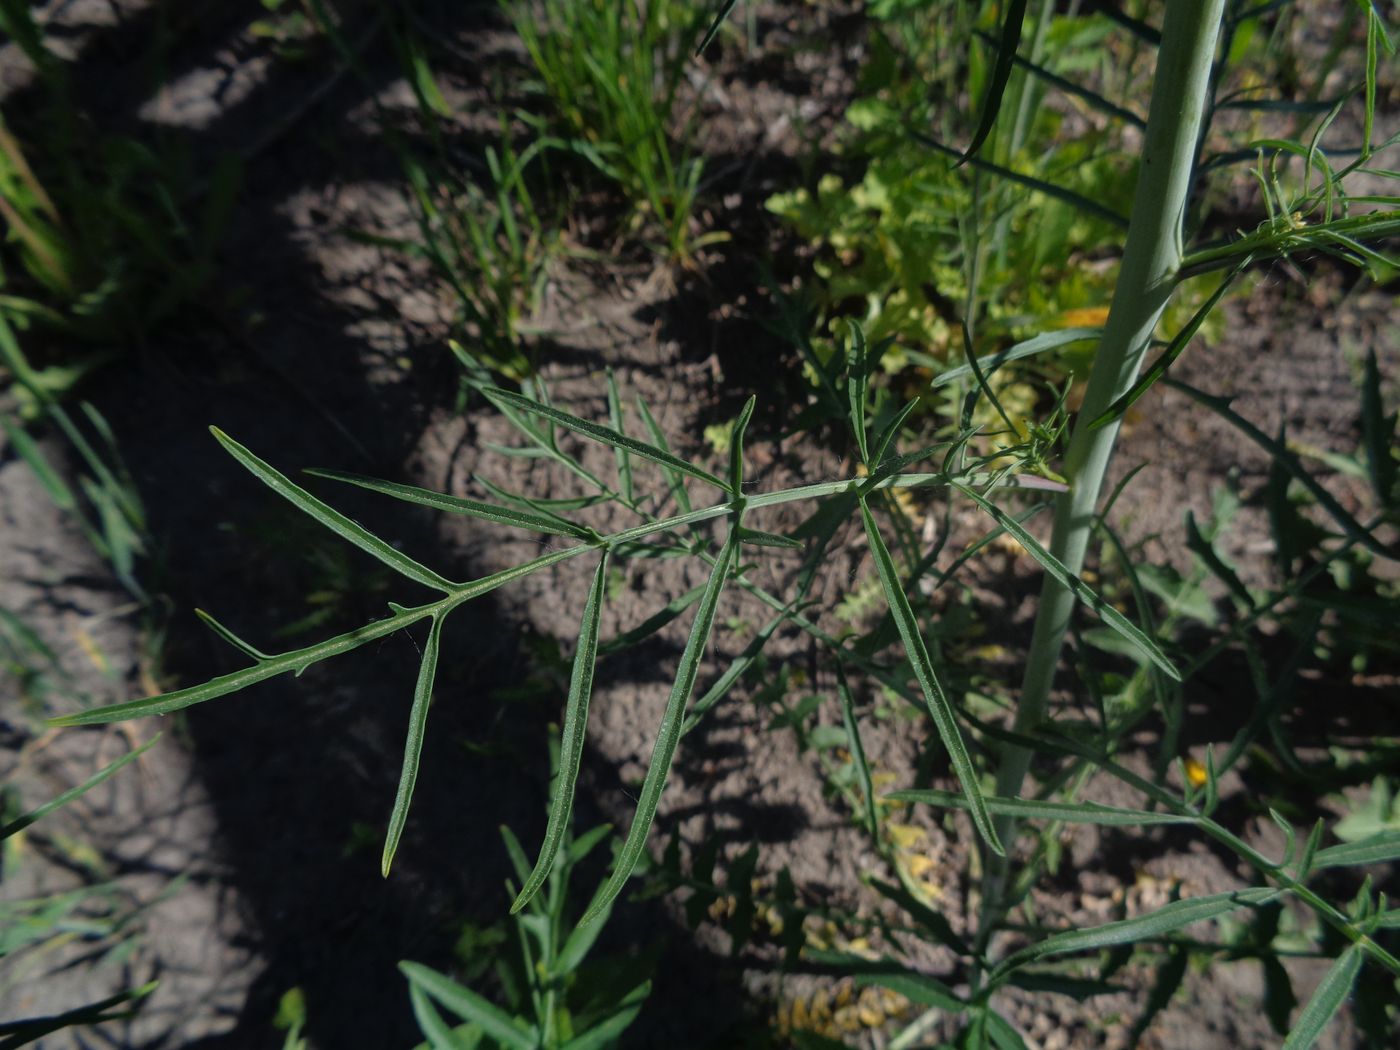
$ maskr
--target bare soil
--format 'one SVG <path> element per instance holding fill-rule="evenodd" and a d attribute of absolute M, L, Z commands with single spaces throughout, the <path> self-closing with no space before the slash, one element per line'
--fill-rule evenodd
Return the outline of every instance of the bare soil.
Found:
<path fill-rule="evenodd" d="M 350 237 L 351 230 L 406 234 L 413 222 L 373 111 L 408 104 L 383 39 L 367 34 L 368 87 L 324 57 L 303 66 L 278 61 L 247 30 L 258 4 L 211 5 L 177 19 L 180 63 L 153 97 L 129 75 L 154 9 L 120 3 L 52 5 L 92 71 L 83 100 L 113 128 L 178 133 L 198 165 L 229 149 L 247 154 L 245 185 L 222 261 L 228 284 L 209 309 L 96 376 L 83 390 L 112 424 L 151 518 L 153 586 L 169 607 L 138 611 L 12 451 L 0 445 L 0 601 L 60 653 L 67 677 L 50 701 L 57 712 L 191 684 L 239 666 L 239 658 L 198 624 L 191 610 L 203 607 L 258 645 L 288 646 L 361 624 L 416 596 L 356 552 L 327 561 L 324 538 L 224 455 L 205 429 L 213 423 L 284 471 L 333 466 L 465 495 L 478 473 L 518 491 L 567 494 L 568 480 L 488 447 L 515 443 L 505 423 L 476 400 L 457 410 L 457 367 L 444 348 L 453 309 L 424 268 Z M 449 624 L 413 816 L 389 881 L 378 876 L 378 846 L 392 799 L 421 638 L 402 636 L 151 725 L 44 733 L 17 686 L 0 693 L 3 782 L 33 806 L 160 729 L 163 740 L 139 765 L 30 831 L 3 884 L 8 900 L 110 878 L 139 913 L 132 954 L 104 967 L 77 940 L 0 992 L 5 1017 L 48 1013 L 157 976 L 162 985 L 133 1022 L 44 1039 L 40 1046 L 239 1047 L 279 1045 L 271 1020 L 283 991 L 304 989 L 314 1047 L 408 1047 L 419 1038 L 396 962 L 409 958 L 449 970 L 461 926 L 502 920 L 509 867 L 497 826 L 538 842 L 547 798 L 546 727 L 560 716 L 559 664 L 539 657 L 554 644 L 569 653 L 591 568 L 570 563 L 469 603 Z M 643 395 L 682 454 L 707 457 L 703 427 L 732 417 L 750 392 L 761 398 L 749 468 L 757 490 L 847 475 L 838 452 L 781 439 L 786 399 L 802 393 L 793 353 L 764 329 L 755 262 L 772 245 L 762 201 L 798 176 L 799 133 L 820 135 L 839 117 L 862 46 L 850 14 L 833 8 L 758 7 L 761 54 L 727 61 L 701 90 L 713 226 L 736 235 L 679 273 L 640 262 L 559 266 L 534 325 L 540 366 L 559 405 L 591 419 L 605 414 L 601 372 L 613 368 L 625 398 Z M 882 866 L 790 734 L 772 732 L 748 682 L 684 741 L 652 840 L 724 841 L 728 857 L 758 841 L 763 876 L 787 867 L 803 901 L 869 913 L 880 906 L 860 878 Z M 1235 402 L 1260 428 L 1332 452 L 1356 448 L 1356 354 L 1374 347 L 1387 377 L 1400 374 L 1392 295 L 1280 265 L 1228 319 L 1218 343 L 1184 362 L 1180 375 Z M 762 1046 L 780 1004 L 811 996 L 826 978 L 781 976 L 769 941 L 732 956 L 717 925 L 691 932 L 676 898 L 620 907 L 604 936 L 604 948 L 665 942 L 654 992 L 627 1046 Z M 1225 546 L 1247 572 L 1265 573 L 1270 555 L 1260 494 L 1268 461 L 1178 394 L 1159 393 L 1131 420 L 1119 460 L 1124 470 L 1147 460 L 1117 506 L 1120 529 L 1151 558 L 1180 560 L 1184 510 L 1206 517 L 1216 488 L 1235 485 L 1245 506 Z M 1067 839 L 1067 863 L 1037 891 L 1043 913 L 1079 925 L 1249 883 L 1232 857 L 1186 835 L 1079 830 Z M 575 819 L 626 826 L 684 637 L 686 619 L 602 663 Z M 1245 961 L 1194 973 L 1138 1045 L 1164 1048 L 1273 1047 L 1258 964 Z M 540 553 L 538 540 L 326 488 L 337 506 L 451 578 L 474 578 Z M 1015 686 L 1039 577 L 1026 557 L 998 549 L 968 566 L 984 631 L 966 670 Z M 1152 978 L 1130 966 L 1121 979 L 1137 993 L 1087 1000 L 1029 994 L 1000 1004 L 1035 1048 L 1122 1046 Z M 425 5 L 424 23 L 463 58 L 447 88 L 487 105 L 486 61 L 505 46 L 494 7 Z M 652 560 L 623 564 L 610 596 L 603 634 L 628 629 L 706 577 L 703 564 Z M 931 882 L 958 928 L 971 889 L 967 824 L 921 817 Z M 1197 756 L 1241 725 L 1240 680 L 1195 683 L 1182 746 Z M 1309 683 L 1359 733 L 1393 718 L 1394 678 Z M 870 761 L 907 782 L 929 732 L 916 722 L 870 722 Z M 872 572 L 857 529 L 836 546 L 814 596 L 830 608 Z M 1244 777 L 1226 780 L 1224 811 L 1267 854 L 1281 846 Z M 765 611 L 730 595 L 704 681 L 719 673 Z M 812 692 L 834 692 L 807 638 L 788 631 L 770 643 L 770 663 L 801 669 Z M 795 560 L 770 553 L 756 573 L 777 594 L 790 587 Z M 289 641 L 274 632 L 319 607 L 327 620 Z M 1126 762 L 1149 768 L 1160 740 L 1150 726 Z M 1362 1046 L 1345 1013 L 1319 1045 Z M 1321 977 L 1321 964 L 1290 965 L 1301 1000 Z M 976 535 L 975 509 L 953 508 L 954 535 Z M 610 472 L 612 452 L 579 444 L 584 463 Z M 1113 784 L 1093 784 L 1090 798 L 1132 804 Z M 23 77 L 14 75 L 6 106 L 23 107 Z M 819 65 L 813 56 L 834 44 L 840 60 Z"/>

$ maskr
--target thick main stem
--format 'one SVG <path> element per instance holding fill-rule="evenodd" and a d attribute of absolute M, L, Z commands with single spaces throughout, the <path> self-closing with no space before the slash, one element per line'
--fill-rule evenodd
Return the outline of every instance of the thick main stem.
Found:
<path fill-rule="evenodd" d="M 1091 431 L 1090 424 L 1133 384 L 1155 327 L 1177 282 L 1182 255 L 1182 227 L 1224 0 L 1173 0 L 1166 9 L 1142 158 L 1122 264 L 1105 330 L 1094 360 L 1085 396 L 1069 443 L 1063 472 L 1072 487 L 1058 498 L 1050 551 L 1075 575 L 1082 568 L 1099 498 L 1118 430 L 1118 422 Z M 1045 720 L 1049 694 L 1075 600 L 1069 589 L 1047 576 L 1043 585 L 1029 659 L 1015 721 L 1017 732 L 1029 733 Z M 998 770 L 997 795 L 1012 797 L 1019 795 L 1032 755 L 1025 747 L 1006 747 Z M 1015 821 L 1003 817 L 997 830 L 1003 842 L 1013 841 Z"/>

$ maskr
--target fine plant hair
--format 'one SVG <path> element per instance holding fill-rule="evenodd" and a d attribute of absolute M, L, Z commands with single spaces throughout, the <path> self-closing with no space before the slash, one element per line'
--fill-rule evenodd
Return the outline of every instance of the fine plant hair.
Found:
<path fill-rule="evenodd" d="M 807 633 L 835 667 L 855 781 L 847 795 L 884 856 L 873 778 L 864 754 L 851 681 L 877 685 L 927 714 L 957 789 L 903 789 L 878 800 L 967 812 L 974 830 L 982 881 L 970 938 L 959 937 L 936 911 L 895 887 L 884 895 L 908 912 L 920 938 L 950 949 L 957 965 L 939 976 L 889 957 L 876 963 L 847 953 L 824 961 L 864 981 L 898 990 L 924 1010 L 888 1044 L 912 1047 L 946 1017 L 958 1018 L 967 1047 L 1024 1045 L 994 1000 L 1006 988 L 1075 988 L 1087 995 L 1117 987 L 1067 971 L 1061 961 L 1133 945 L 1159 959 L 1159 983 L 1145 1018 L 1161 1008 L 1184 977 L 1188 926 L 1245 911 L 1261 929 L 1287 904 L 1310 912 L 1329 932 L 1318 952 L 1334 960 L 1312 998 L 1285 1025 L 1288 1048 L 1310 1047 L 1366 973 L 1400 976 L 1400 962 L 1384 942 L 1400 915 L 1367 881 L 1352 901 L 1331 900 L 1318 873 L 1400 860 L 1400 832 L 1385 829 L 1359 840 L 1328 845 L 1322 821 L 1300 833 L 1281 812 L 1269 812 L 1286 840 L 1279 856 L 1266 856 L 1217 816 L 1220 776 L 1240 762 L 1267 720 L 1253 719 L 1221 756 L 1207 750 L 1202 769 L 1174 788 L 1165 763 L 1149 776 L 1129 768 L 1119 753 L 1127 734 L 1154 711 L 1171 724 L 1178 685 L 1198 670 L 1151 614 L 1130 561 L 1123 568 L 1135 592 L 1135 615 L 1125 616 L 1082 571 L 1096 536 L 1114 548 L 1102 491 L 1119 425 L 1128 407 L 1156 382 L 1170 382 L 1269 452 L 1277 468 L 1311 495 L 1343 544 L 1394 562 L 1400 553 L 1382 530 L 1395 516 L 1394 418 L 1381 407 L 1379 375 L 1365 381 L 1366 465 L 1383 514 L 1364 522 L 1336 503 L 1281 442 L 1257 430 L 1222 398 L 1166 374 L 1243 272 L 1274 260 L 1321 251 L 1380 273 L 1393 264 L 1378 247 L 1399 230 L 1395 196 L 1348 197 L 1344 181 L 1356 171 L 1395 177 L 1372 160 L 1395 141 L 1373 141 L 1379 57 L 1394 52 L 1377 12 L 1366 6 L 1365 74 L 1354 95 L 1364 111 L 1363 139 L 1351 159 L 1341 164 L 1322 147 L 1323 134 L 1350 98 L 1339 99 L 1308 143 L 1265 140 L 1236 155 L 1201 156 L 1204 127 L 1218 105 L 1220 39 L 1257 14 L 1221 0 L 1174 0 L 1148 41 L 1157 58 L 1138 176 L 1112 303 L 1055 478 L 1044 468 L 1067 425 L 1063 397 L 1049 423 L 1020 432 L 999 403 L 992 378 L 1006 363 L 1064 346 L 1071 336 L 1043 334 L 979 355 L 973 330 L 964 327 L 965 363 L 934 380 L 967 390 L 953 434 L 935 445 L 917 443 L 916 400 L 898 404 L 878 381 L 883 345 L 852 324 L 843 353 L 815 364 L 823 397 L 840 408 L 860 470 L 842 479 L 759 493 L 746 486 L 745 434 L 756 403 L 751 397 L 731 427 L 727 467 L 718 473 L 673 451 L 647 405 L 638 400 L 631 428 L 610 375 L 606 423 L 557 408 L 542 377 L 523 377 L 517 390 L 502 389 L 469 351 L 454 345 L 471 390 L 510 423 L 532 454 L 586 487 L 592 500 L 624 507 L 641 523 L 604 534 L 570 516 L 579 503 L 492 488 L 489 502 L 336 471 L 311 471 L 320 479 L 551 538 L 559 545 L 536 558 L 474 580 L 456 581 L 409 557 L 218 429 L 213 435 L 241 466 L 332 533 L 439 596 L 313 645 L 270 655 L 211 619 L 205 622 L 248 659 L 244 668 L 173 692 L 54 719 L 56 725 L 91 724 L 172 712 L 308 667 L 424 621 L 428 631 L 408 716 L 404 758 L 380 862 L 388 876 L 412 805 L 445 620 L 462 604 L 527 575 L 576 558 L 592 565 L 592 580 L 579 620 L 546 829 L 534 863 L 522 862 L 511 912 L 532 914 L 568 861 L 573 798 L 582 759 L 610 565 L 621 558 L 691 557 L 709 567 L 705 585 L 671 602 L 650 629 L 689 613 L 690 626 L 632 819 L 607 876 L 583 909 L 574 931 L 599 927 L 638 867 L 681 739 L 761 663 L 765 644 L 781 629 Z M 901 525 L 898 492 L 939 489 L 983 514 L 988 532 L 973 549 L 1004 535 L 1020 545 L 1046 573 L 1022 685 L 1009 719 L 995 722 L 966 709 L 949 690 L 931 627 L 911 598 L 934 565 Z M 1253 873 L 1245 889 L 1173 900 L 1155 911 L 1077 930 L 1013 923 L 1066 823 L 1132 830 L 1172 824 L 1218 844 Z M 857 520 L 868 545 L 896 654 L 833 636 L 807 611 L 809 596 L 838 527 Z M 1056 719 L 1048 702 L 1066 638 L 1086 611 L 1136 668 L 1124 694 L 1102 704 L 1099 724 Z M 1188 243 L 1191 192 L 1209 170 L 1254 159 L 1270 213 L 1259 229 L 1198 246 Z M 1028 2 L 1009 2 L 975 133 L 959 156 L 975 165 L 1000 119 L 1017 120 L 1022 105 L 1004 106 Z M 739 655 L 702 689 L 702 663 L 725 591 L 740 591 L 767 609 L 767 619 Z M 1165 309 L 1185 279 L 1215 273 L 1220 282 L 1179 331 L 1156 338 Z M 765 548 L 801 555 L 792 590 L 778 595 L 759 583 L 748 558 Z M 1096 805 L 1077 798 L 1091 773 L 1113 778 L 1142 797 L 1138 807 Z M 1032 508 L 1006 506 L 1008 494 L 1053 495 L 1054 535 L 1045 546 L 1025 527 Z M 793 502 L 814 505 L 804 528 L 783 536 L 754 526 L 759 511 Z M 560 441 L 565 431 L 614 451 L 611 477 L 589 468 Z M 417 1006 L 449 994 L 422 970 L 408 968 Z M 456 996 L 465 1022 L 497 1021 L 476 998 Z M 975 410 L 984 398 L 1007 429 L 974 426 Z M 486 1033 L 505 1045 L 532 1045 L 513 1025 Z M 1209 535 L 1192 548 L 1207 559 Z"/>

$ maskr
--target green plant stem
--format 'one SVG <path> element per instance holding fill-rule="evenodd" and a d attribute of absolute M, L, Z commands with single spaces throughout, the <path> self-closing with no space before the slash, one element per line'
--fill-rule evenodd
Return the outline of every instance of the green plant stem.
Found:
<path fill-rule="evenodd" d="M 1167 7 L 1143 153 L 1124 256 L 1107 324 L 1096 354 L 1082 406 L 1071 437 L 1063 471 L 1072 487 L 1058 498 L 1050 551 L 1073 573 L 1080 573 L 1119 423 L 1092 430 L 1089 425 L 1134 382 L 1153 333 L 1177 280 L 1182 254 L 1182 227 L 1224 0 L 1178 0 Z M 1046 717 L 1049 695 L 1075 600 L 1069 589 L 1048 576 L 1043 585 L 1029 659 L 1015 721 L 1016 732 L 1031 734 Z M 1025 747 L 1009 746 L 1004 750 L 997 778 L 997 795 L 1018 798 L 1033 755 Z M 983 902 L 984 920 L 995 913 L 1006 874 L 1005 864 L 990 864 Z M 1003 817 L 997 832 L 1004 842 L 1013 842 L 1015 821 Z"/>

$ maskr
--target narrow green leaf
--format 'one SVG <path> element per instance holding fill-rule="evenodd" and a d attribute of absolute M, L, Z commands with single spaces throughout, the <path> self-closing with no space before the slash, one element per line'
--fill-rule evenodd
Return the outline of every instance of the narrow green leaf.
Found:
<path fill-rule="evenodd" d="M 868 369 L 866 337 L 862 327 L 857 321 L 851 321 L 850 345 L 847 354 L 847 366 L 846 387 L 848 398 L 848 418 L 862 463 L 870 464 L 870 457 L 867 439 L 865 416 L 868 381 Z"/>
<path fill-rule="evenodd" d="M 745 432 L 756 404 L 756 397 L 750 396 L 734 423 L 731 431 L 729 484 L 730 490 L 735 499 L 741 499 L 743 495 L 744 462 L 743 457 Z"/>
<path fill-rule="evenodd" d="M 1022 32 L 1028 0 L 1008 0 L 998 48 L 997 58 L 982 103 L 980 120 L 969 145 L 963 155 L 962 161 L 971 159 L 980 149 L 993 130 L 999 115 L 1005 91 L 1010 79 Z"/>
<path fill-rule="evenodd" d="M 1382 832 L 1364 839 L 1319 850 L 1312 859 L 1312 869 L 1387 863 L 1400 859 L 1400 829 Z"/>
<path fill-rule="evenodd" d="M 913 1003 L 958 1014 L 966 1009 L 966 1005 L 951 988 L 934 978 L 912 970 L 901 968 L 892 962 L 885 972 L 859 972 L 854 975 L 854 982 L 857 987 L 873 986 L 886 988 L 903 996 Z"/>
<path fill-rule="evenodd" d="M 703 584 L 675 598 L 660 610 L 635 627 L 613 638 L 599 646 L 598 656 L 609 656 L 632 646 L 651 636 L 672 622 L 701 598 L 705 592 Z"/>
<path fill-rule="evenodd" d="M 664 432 L 644 400 L 638 395 L 636 402 L 653 443 L 662 450 L 670 455 L 671 451 Z M 683 476 L 674 469 L 663 466 L 663 473 L 678 509 L 683 513 L 692 509 L 688 494 L 684 486 Z"/>
<path fill-rule="evenodd" d="M 1082 579 L 1072 574 L 1019 523 L 967 485 L 957 480 L 950 480 L 950 484 L 972 500 L 1010 533 L 1049 574 L 1067 588 L 1082 602 L 1095 611 L 1104 622 L 1118 632 L 1140 653 L 1175 681 L 1181 681 L 1181 675 L 1153 640 L 1149 638 L 1111 605 L 1098 596 Z"/>
<path fill-rule="evenodd" d="M 1008 182 L 1025 187 L 1067 204 L 1088 216 L 1095 218 L 1121 230 L 1127 230 L 1128 219 L 1093 199 L 1069 189 L 985 160 L 979 157 L 969 157 L 921 132 L 913 131 L 909 133 L 915 141 L 958 162 L 967 164 L 977 170 L 984 171 Z"/>
<path fill-rule="evenodd" d="M 760 630 L 740 654 L 692 707 L 683 727 L 683 735 L 691 731 L 706 712 L 727 695 L 743 674 L 753 665 L 772 636 L 781 625 L 787 622 L 788 615 L 786 611 L 774 617 Z"/>
<path fill-rule="evenodd" d="M 136 760 L 153 746 L 160 737 L 158 733 L 145 744 L 114 761 L 82 783 L 63 792 L 49 801 L 14 819 L 0 828 L 0 840 L 7 839 L 100 784 L 125 766 Z"/>
<path fill-rule="evenodd" d="M 605 1016 L 599 1019 L 585 1031 L 562 1045 L 559 1050 L 605 1050 L 616 1045 L 618 1039 L 635 1020 L 651 990 L 651 981 L 644 981 L 633 989 Z"/>
<path fill-rule="evenodd" d="M 454 584 L 405 555 L 383 540 L 301 488 L 215 427 L 211 427 L 211 432 L 227 451 L 272 490 L 332 531 L 403 575 L 440 591 L 451 591 Z"/>
<path fill-rule="evenodd" d="M 614 430 L 499 388 L 490 387 L 482 389 L 493 401 L 502 402 L 524 412 L 541 416 L 551 421 L 599 442 L 615 448 L 623 448 L 631 453 L 689 475 L 727 492 L 730 488 L 726 483 L 707 471 L 658 448 L 629 437 Z"/>
<path fill-rule="evenodd" d="M 77 507 L 77 499 L 72 490 L 52 467 L 36 443 L 24 429 L 7 418 L 0 417 L 0 424 L 17 454 L 23 459 L 57 508 L 62 511 L 74 511 Z"/>
<path fill-rule="evenodd" d="M 987 1031 L 993 1045 L 999 1050 L 1026 1050 L 1026 1044 L 1017 1030 L 1002 1015 L 986 1006 L 984 1013 Z"/>
<path fill-rule="evenodd" d="M 1102 337 L 1102 328 L 1079 327 L 1044 333 L 1023 341 L 996 353 L 978 358 L 976 363 L 987 373 L 994 371 L 1005 363 L 1048 352 L 1077 343 L 1096 340 Z M 940 373 L 932 380 L 931 387 L 936 388 L 972 375 L 972 368 L 969 363 Z"/>
<path fill-rule="evenodd" d="M 700 56 L 713 40 L 736 5 L 738 0 L 725 0 L 720 8 L 695 52 L 696 57 Z"/>
<path fill-rule="evenodd" d="M 877 438 L 871 460 L 871 467 L 878 468 L 885 458 L 886 454 L 907 418 L 919 403 L 920 399 L 916 397 L 905 404 L 883 429 Z"/>
<path fill-rule="evenodd" d="M 399 964 L 399 969 L 411 983 L 442 1005 L 465 1020 L 478 1024 L 488 1036 L 511 1050 L 535 1050 L 537 1043 L 532 1033 L 519 1027 L 511 1016 L 475 992 L 420 964 L 404 961 Z"/>
<path fill-rule="evenodd" d="M 1315 1042 L 1350 993 L 1364 958 L 1362 949 L 1354 943 L 1339 956 L 1301 1012 L 1296 1024 L 1283 1044 L 1283 1050 L 1308 1050 Z"/>
<path fill-rule="evenodd" d="M 760 530 L 756 530 L 745 527 L 740 530 L 740 538 L 741 542 L 749 545 L 790 550 L 804 550 L 802 542 L 792 538 Z"/>
<path fill-rule="evenodd" d="M 258 661 L 264 661 L 273 658 L 267 654 L 257 649 L 242 639 L 204 610 L 197 608 L 194 611 L 196 616 L 219 637 L 246 655 Z"/>
<path fill-rule="evenodd" d="M 619 491 L 629 503 L 634 501 L 633 481 L 629 451 L 618 446 L 615 450 Z M 606 372 L 607 393 L 610 423 L 613 429 L 619 433 L 625 433 L 622 415 L 622 408 L 615 376 L 610 367 Z"/>
<path fill-rule="evenodd" d="M 864 498 L 859 501 L 866 534 L 890 610 L 938 731 L 967 802 L 974 823 L 992 851 L 998 855 L 1004 855 L 1004 849 L 996 833 L 981 792 L 977 773 L 961 737 L 953 710 L 940 684 L 911 606 L 899 580 L 897 570 Z"/>
<path fill-rule="evenodd" d="M 511 907 L 511 914 L 516 913 L 532 899 L 547 877 L 570 825 L 575 788 L 583 754 L 594 673 L 599 654 L 598 637 L 600 620 L 606 588 L 609 551 L 605 548 L 596 570 L 593 582 L 584 607 L 572 669 L 561 735 L 558 767 L 543 845 L 535 866 Z"/>
<path fill-rule="evenodd" d="M 1126 827 L 1167 824 L 1194 824 L 1196 819 L 1185 815 L 1134 810 L 1104 806 L 1089 802 L 1082 803 L 1054 802 L 992 796 L 985 796 L 986 807 L 991 813 L 1025 819 L 1037 819 L 1059 821 L 1068 823 Z M 902 790 L 886 794 L 885 798 L 895 801 L 919 803 L 943 807 L 966 808 L 966 800 L 959 794 L 937 790 Z"/>
<path fill-rule="evenodd" d="M 1182 354 L 1220 301 L 1253 260 L 1253 256 L 1246 254 L 1236 265 L 1172 340 L 1163 352 L 1144 372 L 1142 376 L 1129 390 L 1119 397 L 1099 416 L 1091 422 L 1090 429 L 1098 429 L 1118 419 L 1157 382 L 1165 375 L 1168 369 Z"/>
<path fill-rule="evenodd" d="M 720 596 L 739 545 L 737 529 L 732 527 L 725 543 L 716 559 L 677 670 L 677 677 L 670 694 L 628 836 L 616 858 L 612 875 L 600 889 L 580 921 L 580 925 L 593 921 L 617 898 L 640 858 L 682 732 L 686 705 L 693 691 L 700 664 L 709 640 Z"/>
<path fill-rule="evenodd" d="M 906 912 L 928 931 L 940 943 L 950 948 L 960 956 L 971 956 L 975 954 L 971 946 L 956 933 L 945 916 L 922 902 L 902 887 L 887 883 L 875 878 L 868 878 L 867 884 Z"/>
<path fill-rule="evenodd" d="M 1297 457 L 1283 442 L 1272 438 L 1230 408 L 1230 399 L 1211 395 L 1171 377 L 1167 377 L 1162 381 L 1218 414 L 1271 456 L 1275 467 L 1289 474 L 1305 488 L 1318 504 L 1342 529 L 1348 537 L 1375 553 L 1392 561 L 1400 560 L 1400 548 L 1383 544 L 1375 536 L 1373 531 L 1365 528 L 1302 466 Z"/>
<path fill-rule="evenodd" d="M 388 827 L 381 863 L 381 875 L 387 877 L 406 823 L 409 808 L 418 773 L 420 757 L 436 668 L 440 651 L 441 631 L 445 616 L 440 615 L 433 618 L 424 648 L 409 718 L 408 730 L 400 778 Z"/>
<path fill-rule="evenodd" d="M 836 664 L 838 691 L 841 706 L 843 727 L 846 736 L 847 748 L 854 764 L 864 804 L 864 820 L 868 833 L 877 838 L 879 831 L 878 819 L 875 807 L 874 791 L 872 779 L 855 715 L 854 700 L 839 659 Z"/>
<path fill-rule="evenodd" d="M 454 1031 L 437 1011 L 431 1000 L 418 985 L 410 983 L 409 990 L 412 1009 L 420 1029 L 426 1037 L 431 1050 L 466 1050 L 479 1044 L 480 1029 L 467 1027 L 461 1032 Z M 475 1037 L 467 1036 L 468 1031 L 476 1033 Z"/>
<path fill-rule="evenodd" d="M 1028 60 L 1016 54 L 1013 61 L 1017 67 L 1025 69 L 1064 93 L 1083 100 L 1092 108 L 1096 109 L 1110 117 L 1144 130 L 1147 122 L 1136 113 L 1119 106 L 1095 92 L 1052 72 L 1043 66 Z M 995 46 L 996 40 L 985 32 L 977 31 L 976 36 Z"/>
<path fill-rule="evenodd" d="M 1082 930 L 1073 930 L 1051 936 L 1014 953 L 998 965 L 989 981 L 996 984 L 1013 970 L 1047 956 L 1094 950 L 1158 938 L 1188 925 L 1274 898 L 1280 892 L 1271 888 L 1261 887 L 1175 901 L 1147 915 L 1114 922 Z"/>
<path fill-rule="evenodd" d="M 557 517 L 547 517 L 466 498 L 455 497 L 419 487 L 380 480 L 356 474 L 331 470 L 307 469 L 307 474 L 353 485 L 398 499 L 439 510 L 467 515 L 488 521 L 552 535 L 565 535 L 587 540 L 595 535 L 586 527 L 567 522 Z"/>
<path fill-rule="evenodd" d="M 136 1015 L 134 1010 L 111 1012 L 111 1008 L 149 996 L 158 987 L 159 981 L 152 981 L 135 988 L 123 991 L 99 1001 L 53 1015 L 6 1022 L 0 1026 L 0 1034 L 6 1037 L 0 1041 L 0 1050 L 10 1050 L 33 1043 L 48 1034 L 72 1027 L 93 1025 L 108 1021 L 126 1020 Z"/>

